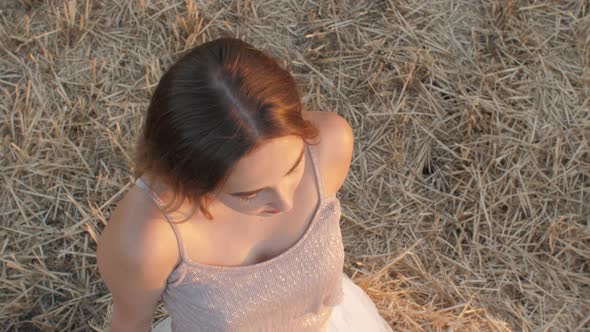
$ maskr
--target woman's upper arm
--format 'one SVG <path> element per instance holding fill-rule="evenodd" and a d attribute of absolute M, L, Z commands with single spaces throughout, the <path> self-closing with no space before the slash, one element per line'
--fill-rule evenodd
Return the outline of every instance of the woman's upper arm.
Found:
<path fill-rule="evenodd" d="M 112 295 L 113 301 L 113 309 L 111 321 L 111 332 L 126 331 L 149 331 L 154 311 L 160 299 L 166 285 L 166 281 L 176 262 L 179 255 L 170 248 L 176 248 L 162 239 L 171 232 L 170 226 L 162 222 L 155 222 L 145 223 L 144 227 L 131 226 L 128 219 L 126 225 L 114 214 L 100 237 L 97 252 L 98 267 L 103 280 Z"/>

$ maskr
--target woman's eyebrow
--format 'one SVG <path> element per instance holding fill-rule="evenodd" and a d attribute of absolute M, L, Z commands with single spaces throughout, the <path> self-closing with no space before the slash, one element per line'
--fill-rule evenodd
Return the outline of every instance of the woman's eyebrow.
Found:
<path fill-rule="evenodd" d="M 241 192 L 231 193 L 231 195 L 246 196 L 247 196 L 251 195 L 268 188 L 269 187 L 265 187 L 259 189 L 245 192 Z M 305 150 L 305 145 L 295 163 L 291 168 L 284 176 L 286 176 L 290 174 L 297 166 L 301 161 L 303 157 Z"/>

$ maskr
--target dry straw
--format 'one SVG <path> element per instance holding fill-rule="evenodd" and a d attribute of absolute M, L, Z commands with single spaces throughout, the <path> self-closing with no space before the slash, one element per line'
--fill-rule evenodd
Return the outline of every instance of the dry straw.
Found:
<path fill-rule="evenodd" d="M 150 95 L 161 74 L 184 50 L 228 31 L 280 57 L 301 84 L 307 109 L 336 112 L 348 119 L 354 129 L 356 144 L 351 172 L 339 195 L 343 207 L 342 229 L 347 255 L 345 271 L 368 292 L 396 331 L 543 331 L 588 330 L 590 323 L 590 179 L 590 22 L 588 1 L 470 1 L 295 1 L 57 1 L 4 0 L 0 6 L 0 133 L 1 137 L 0 190 L 0 330 L 5 331 L 100 331 L 108 325 L 111 299 L 97 272 L 95 256 L 96 241 L 116 203 L 130 189 L 129 155 Z M 155 320 L 164 315 L 160 305 Z"/>

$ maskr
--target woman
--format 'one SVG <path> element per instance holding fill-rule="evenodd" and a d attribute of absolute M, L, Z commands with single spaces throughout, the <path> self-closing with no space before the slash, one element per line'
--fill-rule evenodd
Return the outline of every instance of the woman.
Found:
<path fill-rule="evenodd" d="M 151 100 L 137 147 L 134 163 L 135 185 L 116 207 L 100 239 L 97 254 L 100 272 L 113 297 L 111 332 L 148 331 L 158 300 L 163 300 L 169 316 L 153 330 L 162 331 L 391 331 L 368 296 L 343 273 L 344 253 L 339 225 L 340 204 L 335 194 L 344 182 L 351 161 L 353 140 L 351 128 L 343 118 L 333 113 L 303 112 L 296 81 L 274 59 L 245 42 L 235 38 L 221 38 L 201 45 L 189 51 L 163 75 Z"/>

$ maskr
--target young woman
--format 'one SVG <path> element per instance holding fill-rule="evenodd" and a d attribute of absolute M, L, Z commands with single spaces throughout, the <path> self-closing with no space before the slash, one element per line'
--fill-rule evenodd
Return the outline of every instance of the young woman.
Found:
<path fill-rule="evenodd" d="M 353 147 L 352 130 L 346 121 L 335 113 L 303 111 L 296 82 L 273 58 L 240 39 L 221 38 L 203 44 L 189 51 L 163 75 L 151 100 L 136 150 L 134 169 L 135 185 L 118 204 L 100 238 L 97 255 L 100 272 L 113 297 L 111 332 L 148 331 L 158 300 L 163 300 L 169 316 L 154 328 L 159 331 L 391 331 L 368 296 L 343 273 L 344 253 L 339 225 L 340 204 L 336 194 L 348 173 Z"/>

